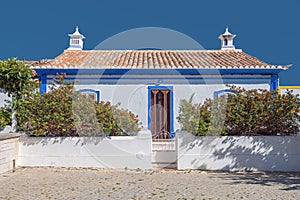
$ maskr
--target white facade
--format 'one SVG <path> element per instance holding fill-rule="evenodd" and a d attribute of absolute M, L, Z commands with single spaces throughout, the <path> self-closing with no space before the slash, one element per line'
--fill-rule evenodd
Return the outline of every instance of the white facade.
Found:
<path fill-rule="evenodd" d="M 82 84 L 78 84 L 74 87 L 78 90 L 88 89 L 98 91 L 100 92 L 100 101 L 109 101 L 113 104 L 121 103 L 120 106 L 122 108 L 127 109 L 137 115 L 142 124 L 144 128 L 148 128 L 149 107 L 149 100 L 148 87 L 154 85 L 144 85 L 140 84 L 134 85 L 118 85 L 98 84 L 86 85 Z M 206 85 L 198 84 L 200 85 L 176 84 L 171 85 L 167 84 L 165 86 L 172 86 L 173 90 L 173 102 L 172 104 L 173 116 L 171 116 L 173 119 L 174 131 L 181 129 L 181 125 L 178 122 L 176 118 L 179 114 L 180 101 L 186 99 L 184 100 L 189 100 L 192 95 L 195 94 L 193 100 L 194 103 L 203 103 L 206 98 L 214 98 L 214 93 L 217 91 L 223 90 L 227 88 L 224 84 L 214 84 Z M 240 86 L 249 89 L 269 89 L 270 85 L 266 83 L 264 84 L 238 84 L 235 86 Z"/>
<path fill-rule="evenodd" d="M 115 84 L 98 84 L 95 82 L 89 82 L 87 83 L 78 81 L 80 82 L 75 85 L 76 90 L 85 90 L 83 89 L 93 90 L 99 92 L 99 101 L 110 101 L 113 105 L 121 103 L 120 107 L 126 109 L 127 109 L 137 115 L 142 124 L 143 128 L 149 128 L 149 120 L 150 110 L 149 103 L 149 86 L 154 87 L 158 85 L 149 85 L 140 83 L 134 84 L 122 83 L 122 82 Z M 181 126 L 176 119 L 179 114 L 180 101 L 184 99 L 189 100 L 194 93 L 193 103 L 202 103 L 207 98 L 214 98 L 215 92 L 223 90 L 227 88 L 225 84 L 222 83 L 218 84 L 190 84 L 186 81 L 179 84 L 165 83 L 158 86 L 167 86 L 172 87 L 172 101 L 171 105 L 172 115 L 171 114 L 173 131 L 174 132 L 182 127 Z M 264 89 L 269 89 L 270 87 L 269 82 L 249 84 L 247 83 L 234 85 L 239 86 L 249 89 L 259 88 Z M 47 91 L 51 90 L 49 85 L 52 81 L 53 76 L 47 76 Z M 4 99 L 8 99 L 6 95 L 0 93 L 0 102 L 3 107 Z M 80 76 L 75 78 L 80 80 Z"/>
<path fill-rule="evenodd" d="M 288 90 L 293 91 L 293 94 L 299 94 L 300 96 L 300 86 L 283 86 L 278 88 L 280 89 L 282 94 L 286 93 L 287 91 Z"/>

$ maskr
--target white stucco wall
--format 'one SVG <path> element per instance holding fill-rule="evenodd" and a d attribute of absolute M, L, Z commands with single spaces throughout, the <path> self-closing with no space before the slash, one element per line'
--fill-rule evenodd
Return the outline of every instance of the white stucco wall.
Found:
<path fill-rule="evenodd" d="M 292 90 L 293 92 L 293 94 L 300 94 L 300 88 L 292 88 L 288 90 Z M 287 93 L 285 92 L 289 89 L 281 89 L 282 94 Z"/>
<path fill-rule="evenodd" d="M 13 170 L 17 165 L 18 155 L 19 139 L 19 135 L 15 134 L 0 134 L 0 174 L 6 172 Z"/>
<path fill-rule="evenodd" d="M 83 137 L 49 138 L 27 137 L 20 137 L 18 166 L 27 166 L 34 167 L 43 166 L 66 167 L 86 167 L 109 168 L 150 169 L 152 168 L 151 154 L 152 155 L 151 135 L 149 131 L 139 132 L 138 136 L 116 137 L 106 138 L 108 137 Z"/>
<path fill-rule="evenodd" d="M 237 171 L 244 170 L 275 171 L 281 171 L 300 172 L 300 135 L 294 136 L 212 136 L 196 137 L 186 132 L 179 132 L 176 134 L 177 144 L 177 167 L 179 170 L 190 169 L 217 170 L 224 170 Z"/>
<path fill-rule="evenodd" d="M 6 100 L 10 100 L 11 102 L 11 98 L 6 95 L 8 94 L 4 94 L 3 91 L 0 90 L 0 107 L 2 107 L 6 104 L 5 101 Z"/>

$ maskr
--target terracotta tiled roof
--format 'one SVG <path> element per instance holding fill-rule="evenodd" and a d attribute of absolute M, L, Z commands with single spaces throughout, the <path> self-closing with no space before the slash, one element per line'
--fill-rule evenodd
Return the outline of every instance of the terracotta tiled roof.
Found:
<path fill-rule="evenodd" d="M 26 65 L 33 66 L 33 67 L 36 66 L 40 66 L 49 65 L 51 61 L 52 60 L 47 59 L 44 59 L 40 60 L 21 60 L 22 63 Z"/>
<path fill-rule="evenodd" d="M 65 50 L 62 54 L 46 64 L 36 65 L 32 67 L 37 68 L 90 68 L 121 69 L 125 68 L 132 69 L 136 68 L 143 69 L 153 68 L 158 69 L 165 69 L 192 68 L 190 69 L 207 68 L 217 69 L 226 68 L 273 68 L 286 69 L 286 67 L 284 66 L 268 64 L 254 57 L 247 54 L 240 50 L 81 50 Z"/>

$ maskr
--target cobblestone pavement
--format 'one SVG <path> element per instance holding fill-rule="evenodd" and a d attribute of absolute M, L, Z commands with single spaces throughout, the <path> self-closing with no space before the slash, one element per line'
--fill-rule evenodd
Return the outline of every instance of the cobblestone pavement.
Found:
<path fill-rule="evenodd" d="M 11 172 L 0 175 L 0 199 L 104 199 L 300 199 L 300 174 L 286 173 L 264 173 L 260 172 L 248 173 L 236 173 L 193 171 L 159 170 L 148 171 L 134 170 L 79 169 L 53 168 L 18 168 L 15 173 Z"/>

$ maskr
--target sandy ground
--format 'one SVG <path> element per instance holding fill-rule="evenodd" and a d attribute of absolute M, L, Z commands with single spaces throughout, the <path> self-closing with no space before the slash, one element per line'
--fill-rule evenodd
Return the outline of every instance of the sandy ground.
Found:
<path fill-rule="evenodd" d="M 50 168 L 19 168 L 14 172 L 5 173 L 0 175 L 0 199 L 105 199 L 300 199 L 300 174 L 292 173 L 266 173 L 258 172 L 246 173 L 212 172 L 193 170 L 195 171 L 155 170 L 149 171 L 131 170 L 81 169 Z"/>

